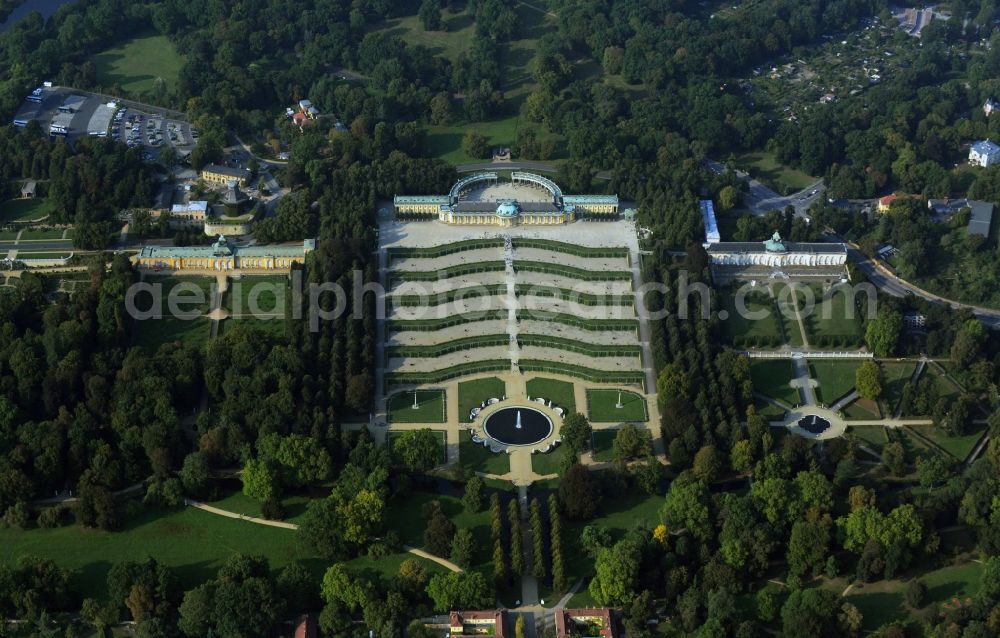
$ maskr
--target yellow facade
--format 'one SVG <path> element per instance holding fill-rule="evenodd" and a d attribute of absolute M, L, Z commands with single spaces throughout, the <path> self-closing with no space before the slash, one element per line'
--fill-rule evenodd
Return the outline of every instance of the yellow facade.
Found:
<path fill-rule="evenodd" d="M 216 172 L 208 168 L 201 170 L 200 179 L 209 183 L 222 186 L 227 186 L 231 182 L 236 182 L 241 189 L 247 187 L 247 180 L 245 176 L 236 177 L 232 175 Z"/>

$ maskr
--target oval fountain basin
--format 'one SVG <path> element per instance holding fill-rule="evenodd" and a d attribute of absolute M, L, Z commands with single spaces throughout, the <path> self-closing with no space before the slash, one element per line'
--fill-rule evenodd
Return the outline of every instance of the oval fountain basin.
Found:
<path fill-rule="evenodd" d="M 547 438 L 553 432 L 553 425 L 551 419 L 539 410 L 525 406 L 513 406 L 501 409 L 488 416 L 484 424 L 484 429 L 487 435 L 496 440 L 507 445 L 517 446 L 534 444 Z"/>

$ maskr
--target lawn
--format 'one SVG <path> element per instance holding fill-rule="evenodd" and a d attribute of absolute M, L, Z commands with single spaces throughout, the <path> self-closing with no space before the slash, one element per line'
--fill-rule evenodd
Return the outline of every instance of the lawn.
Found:
<path fill-rule="evenodd" d="M 520 121 L 520 115 L 514 115 L 501 119 L 474 123 L 462 122 L 449 125 L 437 125 L 428 127 L 426 142 L 428 154 L 452 164 L 460 164 L 482 162 L 489 162 L 491 158 L 479 158 L 468 155 L 462 147 L 462 139 L 468 130 L 474 130 L 486 137 L 491 149 L 500 146 L 509 147 L 513 145 Z"/>
<path fill-rule="evenodd" d="M 24 230 L 21 234 L 19 240 L 21 242 L 28 240 L 62 240 L 65 230 L 61 229 L 46 229 L 44 230 Z M 67 250 L 72 248 L 72 241 L 67 239 L 65 242 Z M 19 243 L 19 248 L 29 247 Z"/>
<path fill-rule="evenodd" d="M 229 281 L 223 304 L 226 311 L 231 314 L 241 315 L 250 315 L 271 316 L 284 313 L 286 293 L 288 285 L 287 276 L 244 276 Z"/>
<path fill-rule="evenodd" d="M 480 407 L 482 403 L 491 398 L 502 398 L 506 393 L 505 383 L 500 379 L 495 377 L 481 379 L 458 383 L 459 417 L 460 422 L 468 422 L 468 416 L 473 408 Z"/>
<path fill-rule="evenodd" d="M 736 294 L 724 294 L 723 299 L 723 309 L 727 314 L 726 319 L 721 321 L 730 342 L 737 347 L 752 347 L 756 346 L 773 347 L 783 343 L 782 330 L 779 317 L 773 302 L 766 292 L 754 292 L 745 296 L 741 308 L 737 309 Z M 751 319 L 746 316 L 749 312 L 763 317 L 758 319 Z M 793 324 L 792 329 L 798 330 Z"/>
<path fill-rule="evenodd" d="M 974 432 L 961 436 L 951 436 L 941 428 L 935 427 L 926 427 L 914 426 L 915 431 L 938 445 L 957 460 L 962 461 L 968 456 L 984 434 L 985 427 L 981 425 L 973 426 Z"/>
<path fill-rule="evenodd" d="M 562 445 L 547 453 L 536 453 L 531 455 L 532 470 L 537 474 L 545 476 L 559 473 L 562 463 L 565 447 Z"/>
<path fill-rule="evenodd" d="M 755 397 L 754 402 L 754 406 L 757 413 L 771 420 L 782 420 L 785 414 L 785 410 L 771 403 Z"/>
<path fill-rule="evenodd" d="M 574 384 L 565 381 L 543 378 L 534 378 L 526 382 L 526 390 L 529 397 L 541 397 L 552 401 L 554 405 L 563 408 L 568 414 L 576 411 Z"/>
<path fill-rule="evenodd" d="M 439 459 L 439 464 L 443 465 L 447 463 L 448 459 L 447 454 L 447 438 L 445 430 L 431 430 L 437 439 L 441 455 Z M 394 439 L 400 436 L 403 432 L 399 431 L 393 432 L 391 431 L 387 433 L 387 442 L 388 448 L 391 454 Z"/>
<path fill-rule="evenodd" d="M 587 390 L 588 416 L 591 422 L 632 422 L 647 421 L 648 415 L 645 399 L 639 394 L 628 391 L 608 390 Z M 623 407 L 619 408 L 617 406 L 619 395 Z"/>
<path fill-rule="evenodd" d="M 105 51 L 92 58 L 96 66 L 98 83 L 106 87 L 118 86 L 130 94 L 140 94 L 152 90 L 158 80 L 162 80 L 168 89 L 174 87 L 177 83 L 180 69 L 184 63 L 184 59 L 177 51 L 172 40 L 166 36 L 151 34 L 145 34 L 127 41 L 120 45 Z"/>
<path fill-rule="evenodd" d="M 847 419 L 858 419 L 865 420 L 878 419 L 882 418 L 879 408 L 877 403 L 867 399 L 860 398 L 848 404 L 842 411 Z"/>
<path fill-rule="evenodd" d="M 750 369 L 750 374 L 755 390 L 769 397 L 781 400 L 791 405 L 800 404 L 800 396 L 798 390 L 789 386 L 793 376 L 791 361 L 786 359 L 767 360 L 761 359 L 751 360 Z"/>
<path fill-rule="evenodd" d="M 736 156 L 736 166 L 750 173 L 753 178 L 769 186 L 781 194 L 788 194 L 801 190 L 814 183 L 817 179 L 798 170 L 781 164 L 772 153 L 762 151 L 746 153 Z"/>
<path fill-rule="evenodd" d="M 445 514 L 453 521 L 457 529 L 470 529 L 473 533 L 474 537 L 483 541 L 490 538 L 490 515 L 488 507 L 477 513 L 468 512 L 459 498 L 455 496 L 414 490 L 403 498 L 392 499 L 386 505 L 386 530 L 396 530 L 405 545 L 418 548 L 424 548 L 424 531 L 426 526 L 422 512 L 423 506 L 433 500 L 439 501 Z M 493 545 L 489 542 L 478 542 L 475 546 L 472 563 L 474 569 L 480 569 L 490 576 L 492 571 L 492 555 Z"/>
<path fill-rule="evenodd" d="M 238 325 L 242 326 L 255 328 L 263 332 L 279 336 L 285 336 L 285 322 L 282 318 L 267 319 L 251 317 L 241 317 L 237 318 L 231 317 L 222 321 L 220 325 L 220 335 Z"/>
<path fill-rule="evenodd" d="M 401 38 L 411 46 L 422 45 L 428 48 L 432 54 L 442 56 L 454 62 L 460 54 L 469 50 L 472 46 L 474 31 L 474 17 L 465 11 L 454 13 L 446 9 L 442 13 L 442 19 L 446 30 L 426 31 L 416 15 L 406 16 L 386 21 L 377 25 L 374 30 L 387 32 Z"/>
<path fill-rule="evenodd" d="M 592 447 L 594 459 L 599 462 L 610 462 L 614 460 L 613 451 L 613 446 L 618 430 L 616 429 L 595 430 L 592 435 Z M 644 436 L 648 436 L 648 431 L 641 431 Z"/>
<path fill-rule="evenodd" d="M 894 413 L 900 403 L 905 385 L 912 377 L 916 364 L 911 362 L 881 362 L 882 378 L 882 400 L 890 414 Z"/>
<path fill-rule="evenodd" d="M 214 278 L 198 277 L 147 277 L 144 283 L 151 284 L 160 294 L 162 317 L 134 321 L 135 344 L 155 351 L 161 344 L 178 341 L 200 348 L 205 347 L 211 335 L 211 321 L 204 315 L 208 312 L 215 283 Z M 135 299 L 136 308 L 142 312 L 155 312 L 150 292 L 140 292 Z M 169 295 L 174 295 L 178 312 L 191 313 L 192 319 L 187 319 L 181 316 L 174 316 L 170 308 Z"/>
<path fill-rule="evenodd" d="M 594 563 L 584 551 L 580 543 L 583 527 L 590 525 L 607 529 L 615 540 L 622 538 L 626 532 L 638 526 L 655 527 L 661 520 L 660 511 L 663 505 L 663 496 L 634 493 L 630 493 L 612 501 L 605 501 L 600 510 L 601 515 L 594 520 L 583 522 L 567 522 L 564 533 L 565 553 L 567 560 L 567 581 L 573 583 L 579 578 L 584 577 L 588 579 L 594 574 Z M 586 592 L 586 584 L 580 592 Z M 574 597 L 574 604 L 580 602 Z"/>
<path fill-rule="evenodd" d="M 856 586 L 845 598 L 857 607 L 864 617 L 863 629 L 874 630 L 887 623 L 905 618 L 911 613 L 905 602 L 903 593 L 906 587 L 906 580 L 888 580 Z M 939 603 L 947 602 L 956 597 L 964 598 L 975 596 L 979 590 L 982 565 L 970 562 L 963 565 L 951 566 L 932 571 L 920 576 L 928 588 L 926 600 L 928 606 Z"/>
<path fill-rule="evenodd" d="M 318 578 L 329 564 L 304 550 L 290 530 L 263 526 L 215 515 L 191 508 L 169 511 L 144 508 L 140 513 L 128 521 L 121 532 L 104 532 L 75 525 L 54 529 L 0 529 L 0 543 L 4 548 L 0 561 L 12 565 L 19 557 L 29 555 L 52 559 L 61 566 L 73 570 L 73 584 L 76 590 L 101 598 L 106 595 L 106 574 L 114 564 L 127 560 L 139 561 L 151 557 L 172 568 L 184 589 L 190 588 L 212 577 L 225 559 L 235 553 L 260 554 L 268 558 L 272 569 L 280 569 L 292 562 L 302 561 Z"/>
<path fill-rule="evenodd" d="M 35 221 L 40 219 L 49 215 L 51 211 L 46 198 L 34 198 L 30 199 L 21 199 L 9 200 L 0 204 L 0 222 Z"/>
<path fill-rule="evenodd" d="M 883 447 L 887 442 L 885 428 L 878 426 L 852 426 L 848 428 L 848 433 L 858 438 L 862 444 L 880 453 Z"/>
<path fill-rule="evenodd" d="M 471 440 L 471 432 L 460 432 L 459 455 L 459 461 L 461 465 L 471 471 L 481 472 L 500 476 L 510 472 L 510 463 L 508 455 L 504 453 L 492 453 L 489 448 Z"/>
<path fill-rule="evenodd" d="M 800 347 L 804 345 L 803 336 L 803 327 L 796 318 L 797 314 L 795 306 L 796 300 L 800 309 L 803 304 L 804 298 L 801 292 L 794 292 L 796 289 L 783 283 L 774 287 L 775 298 L 778 309 L 778 320 L 782 322 L 787 344 L 793 347 Z M 785 292 L 786 288 L 791 292 Z"/>
<path fill-rule="evenodd" d="M 855 374 L 858 364 L 850 361 L 815 360 L 809 363 L 809 371 L 811 378 L 817 380 L 819 384 L 816 390 L 817 400 L 824 404 L 831 405 L 843 396 L 854 389 L 855 383 Z"/>
<path fill-rule="evenodd" d="M 17 259 L 62 259 L 70 256 L 71 252 L 33 252 L 21 250 L 19 248 L 17 255 Z"/>
<path fill-rule="evenodd" d="M 134 344 L 146 348 L 153 353 L 163 344 L 176 341 L 180 341 L 187 345 L 201 349 L 206 347 L 211 335 L 211 321 L 205 317 L 198 317 L 193 320 L 187 320 L 171 317 L 165 317 L 158 319 L 150 319 L 135 323 L 136 329 Z"/>
<path fill-rule="evenodd" d="M 824 298 L 824 294 L 821 286 L 811 286 L 814 305 L 810 312 L 804 313 L 803 321 L 805 325 L 810 345 L 819 348 L 830 347 L 834 348 L 859 346 L 862 339 L 862 323 L 859 311 L 850 307 L 847 294 L 843 291 L 835 292 L 828 300 Z"/>
<path fill-rule="evenodd" d="M 257 518 L 264 518 L 262 511 L 262 506 L 260 502 L 243 494 L 242 491 L 234 491 L 223 497 L 208 503 L 217 508 Z M 291 523 L 300 524 L 306 512 L 307 505 L 311 499 L 302 495 L 286 495 L 280 499 L 287 515 L 281 520 Z"/>
<path fill-rule="evenodd" d="M 387 419 L 392 423 L 445 423 L 445 392 L 441 390 L 416 390 L 416 397 L 417 408 L 414 410 L 414 391 L 399 392 L 391 396 L 388 401 L 389 414 Z"/>

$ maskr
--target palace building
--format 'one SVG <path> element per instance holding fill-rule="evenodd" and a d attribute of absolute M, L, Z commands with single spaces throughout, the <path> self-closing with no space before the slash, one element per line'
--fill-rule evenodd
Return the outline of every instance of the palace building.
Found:
<path fill-rule="evenodd" d="M 209 246 L 176 247 L 162 246 L 145 246 L 131 258 L 133 264 L 140 268 L 179 270 L 212 270 L 225 271 L 242 269 L 255 270 L 289 270 L 294 263 L 304 263 L 307 254 L 315 249 L 315 239 L 305 239 L 301 245 L 275 245 L 237 246 L 229 242 L 224 235 L 220 235 L 215 243 Z"/>
<path fill-rule="evenodd" d="M 826 281 L 838 281 L 847 277 L 847 249 L 843 243 L 810 243 L 784 242 L 777 232 L 766 242 L 722 242 L 709 244 L 706 248 L 713 279 L 720 283 L 735 280 L 774 279 L 788 279 Z"/>
<path fill-rule="evenodd" d="M 514 171 L 509 182 L 500 182 L 497 172 L 483 172 L 464 177 L 454 184 L 448 195 L 398 196 L 394 197 L 394 212 L 397 219 L 434 219 L 450 225 L 488 225 L 506 227 L 522 225 L 552 225 L 569 223 L 581 218 L 598 219 L 617 219 L 619 212 L 619 201 L 616 195 L 564 195 L 558 185 L 548 178 L 531 173 Z"/>

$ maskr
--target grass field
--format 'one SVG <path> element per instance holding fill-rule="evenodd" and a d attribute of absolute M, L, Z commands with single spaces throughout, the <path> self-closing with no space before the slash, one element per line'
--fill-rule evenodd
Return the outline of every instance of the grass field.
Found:
<path fill-rule="evenodd" d="M 245 495 L 240 491 L 233 491 L 227 495 L 208 503 L 213 506 L 225 510 L 246 515 L 251 517 L 264 518 L 262 511 L 262 504 L 258 501 Z M 286 516 L 281 520 L 291 523 L 300 524 L 306 512 L 307 505 L 310 500 L 307 496 L 295 495 L 287 495 L 281 498 L 281 502 L 285 510 Z"/>
<path fill-rule="evenodd" d="M 727 320 L 720 321 L 730 342 L 740 346 L 774 346 L 782 343 L 782 331 L 779 317 L 772 301 L 765 293 L 755 293 L 746 296 L 743 301 L 744 310 L 752 313 L 762 315 L 761 319 L 750 319 L 745 316 L 746 312 L 737 310 L 735 294 L 727 294 L 722 298 L 723 309 L 727 314 Z"/>
<path fill-rule="evenodd" d="M 466 132 L 471 128 L 484 135 L 487 139 L 491 148 L 500 146 L 509 147 L 513 144 L 516 138 L 518 127 L 523 125 L 535 128 L 539 142 L 549 139 L 557 141 L 557 152 L 551 159 L 563 158 L 561 137 L 551 133 L 535 124 L 521 122 L 520 115 L 513 115 L 500 119 L 471 123 L 463 121 L 448 125 L 439 125 L 429 126 L 426 139 L 426 144 L 430 154 L 452 164 L 460 164 L 487 161 L 491 158 L 479 158 L 468 155 L 462 148 L 462 140 Z"/>
<path fill-rule="evenodd" d="M 44 230 L 24 230 L 20 236 L 20 241 L 31 240 L 61 240 L 65 231 L 60 229 L 48 229 Z M 72 247 L 71 241 L 67 239 L 65 242 L 67 250 Z M 27 248 L 31 245 L 23 246 L 19 246 L 19 248 Z"/>
<path fill-rule="evenodd" d="M 425 524 L 421 508 L 432 500 L 439 500 L 444 512 L 455 524 L 458 529 L 468 529 L 472 531 L 475 538 L 482 540 L 490 538 L 489 512 L 488 508 L 476 513 L 467 511 L 460 499 L 454 496 L 420 491 L 413 491 L 404 498 L 390 500 L 386 508 L 386 529 L 398 531 L 403 544 L 423 549 Z M 473 553 L 473 568 L 482 570 L 489 576 L 492 572 L 492 544 L 488 542 L 478 542 Z"/>
<path fill-rule="evenodd" d="M 619 397 L 619 390 L 587 390 L 588 416 L 591 422 L 613 422 L 644 421 L 648 420 L 645 399 L 637 393 L 626 391 L 621 391 L 621 398 L 622 408 L 616 407 Z"/>
<path fill-rule="evenodd" d="M 881 362 L 882 378 L 882 401 L 890 414 L 896 410 L 902 397 L 903 389 L 912 376 L 917 364 L 909 362 Z"/>
<path fill-rule="evenodd" d="M 30 199 L 20 199 L 10 200 L 0 203 L 0 223 L 22 221 L 35 221 L 47 216 L 51 211 L 46 198 L 34 198 Z"/>
<path fill-rule="evenodd" d="M 879 408 L 878 403 L 865 399 L 859 398 L 851 403 L 842 410 L 847 419 L 863 419 L 865 420 L 882 418 Z"/>
<path fill-rule="evenodd" d="M 460 382 L 458 386 L 459 400 L 459 421 L 468 423 L 468 418 L 472 409 L 478 407 L 485 401 L 491 398 L 502 398 L 506 393 L 506 388 L 503 381 L 495 377 L 491 377 L 471 381 Z"/>
<path fill-rule="evenodd" d="M 868 583 L 861 587 L 856 587 L 846 596 L 846 600 L 855 605 L 864 617 L 863 628 L 869 631 L 874 630 L 887 623 L 907 618 L 912 612 L 905 603 L 904 593 L 907 581 L 902 579 Z M 946 567 L 928 572 L 919 577 L 928 587 L 925 608 L 949 601 L 956 597 L 963 598 L 975 596 L 979 590 L 982 564 L 970 563 Z M 843 582 L 836 582 L 836 588 L 838 592 L 843 590 Z"/>
<path fill-rule="evenodd" d="M 146 348 L 154 353 L 161 345 L 175 341 L 180 341 L 188 345 L 199 348 L 205 348 L 211 336 L 211 321 L 205 317 L 198 317 L 193 320 L 185 320 L 172 317 L 165 317 L 160 319 L 152 319 L 136 322 L 135 345 Z"/>
<path fill-rule="evenodd" d="M 590 525 L 607 529 L 615 540 L 621 539 L 628 530 L 638 526 L 653 527 L 661 521 L 660 513 L 663 503 L 663 495 L 629 494 L 613 501 L 607 502 L 601 508 L 599 517 L 591 521 L 568 523 L 564 534 L 565 544 L 565 555 L 567 559 L 567 581 L 573 583 L 580 577 L 588 579 L 594 575 L 594 564 L 584 551 L 580 543 L 583 526 Z M 583 588 L 571 599 L 569 607 L 593 605 L 585 583 Z"/>
<path fill-rule="evenodd" d="M 969 434 L 961 436 L 951 436 L 941 428 L 935 427 L 915 427 L 915 431 L 934 442 L 957 460 L 962 461 L 970 454 L 975 446 L 983 436 L 985 432 L 985 426 L 979 425 L 973 427 L 973 431 Z"/>
<path fill-rule="evenodd" d="M 526 390 L 529 397 L 541 397 L 552 401 L 556 406 L 561 407 L 569 414 L 577 410 L 575 401 L 574 384 L 558 380 L 542 378 L 533 378 L 526 383 Z"/>
<path fill-rule="evenodd" d="M 462 52 L 467 52 L 471 47 L 474 34 L 474 21 L 473 16 L 463 11 L 456 13 L 446 10 L 441 13 L 445 29 L 437 31 L 426 31 L 416 15 L 406 16 L 386 21 L 375 26 L 375 30 L 386 31 L 405 40 L 409 45 L 421 45 L 427 47 L 432 54 L 442 56 L 454 62 Z"/>
<path fill-rule="evenodd" d="M 255 328 L 264 332 L 278 336 L 284 336 L 285 332 L 285 322 L 282 318 L 267 319 L 251 317 L 242 317 L 238 318 L 230 317 L 221 322 L 219 332 L 220 336 L 228 330 L 232 330 L 236 325 Z"/>
<path fill-rule="evenodd" d="M 784 401 L 792 405 L 798 404 L 800 400 L 798 389 L 792 388 L 789 384 L 793 377 L 793 372 L 790 360 L 783 359 L 773 360 L 751 360 L 750 373 L 755 390 L 767 396 Z"/>
<path fill-rule="evenodd" d="M 859 439 L 863 445 L 871 448 L 877 452 L 881 452 L 882 448 L 887 442 L 885 428 L 878 426 L 854 426 L 848 428 L 848 433 L 853 435 Z"/>
<path fill-rule="evenodd" d="M 462 466 L 470 470 L 497 475 L 507 474 L 510 470 L 510 463 L 508 455 L 504 453 L 494 453 L 484 446 L 471 440 L 471 432 L 460 432 L 459 461 Z"/>
<path fill-rule="evenodd" d="M 804 345 L 803 325 L 797 321 L 796 300 L 800 309 L 803 304 L 803 294 L 796 292 L 791 292 L 795 289 L 783 284 L 774 285 L 774 294 L 779 313 L 778 318 L 782 322 L 788 346 L 799 347 Z"/>
<path fill-rule="evenodd" d="M 140 94 L 151 90 L 159 78 L 170 88 L 176 85 L 180 69 L 185 59 L 178 53 L 171 39 L 162 35 L 146 34 L 129 40 L 118 46 L 107 50 L 93 57 L 96 66 L 98 83 L 106 87 L 118 86 L 130 94 Z"/>
<path fill-rule="evenodd" d="M 855 374 L 858 364 L 848 361 L 815 360 L 809 363 L 810 376 L 819 382 L 816 392 L 817 399 L 824 404 L 831 405 L 838 399 L 854 389 L 855 383 Z"/>
<path fill-rule="evenodd" d="M 445 394 L 443 390 L 417 390 L 416 395 L 416 402 L 418 407 L 414 410 L 414 391 L 405 391 L 394 394 L 388 399 L 389 422 L 400 423 L 445 423 Z"/>
<path fill-rule="evenodd" d="M 545 475 L 558 474 L 561 468 L 563 455 L 566 449 L 565 446 L 557 446 L 555 449 L 547 453 L 539 453 L 531 455 L 532 470 L 537 474 L 545 476 Z"/>
<path fill-rule="evenodd" d="M 241 315 L 252 314 L 271 315 L 284 313 L 287 284 L 287 276 L 245 276 L 238 279 L 229 280 L 223 303 L 223 307 L 228 313 Z"/>
<path fill-rule="evenodd" d="M 114 564 L 127 560 L 141 560 L 152 557 L 174 570 L 183 588 L 190 588 L 212 577 L 225 559 L 234 553 L 254 553 L 267 557 L 272 568 L 280 569 L 294 561 L 303 561 L 316 576 L 320 576 L 328 565 L 305 551 L 296 540 L 294 531 L 257 525 L 212 514 L 191 508 L 172 511 L 146 509 L 129 521 L 121 532 L 107 532 L 83 528 L 77 525 L 54 529 L 34 529 L 30 530 L 0 529 L 0 543 L 4 548 L 0 561 L 10 564 L 22 556 L 29 555 L 52 559 L 61 566 L 74 571 L 73 582 L 77 590 L 99 598 L 106 596 L 106 574 Z"/>
<path fill-rule="evenodd" d="M 17 255 L 17 259 L 61 259 L 70 256 L 71 252 L 36 252 L 24 251 L 19 249 Z"/>
<path fill-rule="evenodd" d="M 859 344 L 862 338 L 862 323 L 860 315 L 855 309 L 851 317 L 851 309 L 848 304 L 848 297 L 843 291 L 835 292 L 828 300 L 824 300 L 824 294 L 821 286 L 811 286 L 815 306 L 803 318 L 810 344 L 814 347 L 828 347 L 855 346 Z"/>
<path fill-rule="evenodd" d="M 754 405 L 757 413 L 771 420 L 780 420 L 784 418 L 785 410 L 769 402 L 756 398 L 754 400 Z"/>
<path fill-rule="evenodd" d="M 815 182 L 816 178 L 810 176 L 801 171 L 788 167 L 780 163 L 772 153 L 762 151 L 746 153 L 736 156 L 736 166 L 749 172 L 753 178 L 769 186 L 781 194 L 789 194 L 807 187 Z"/>

